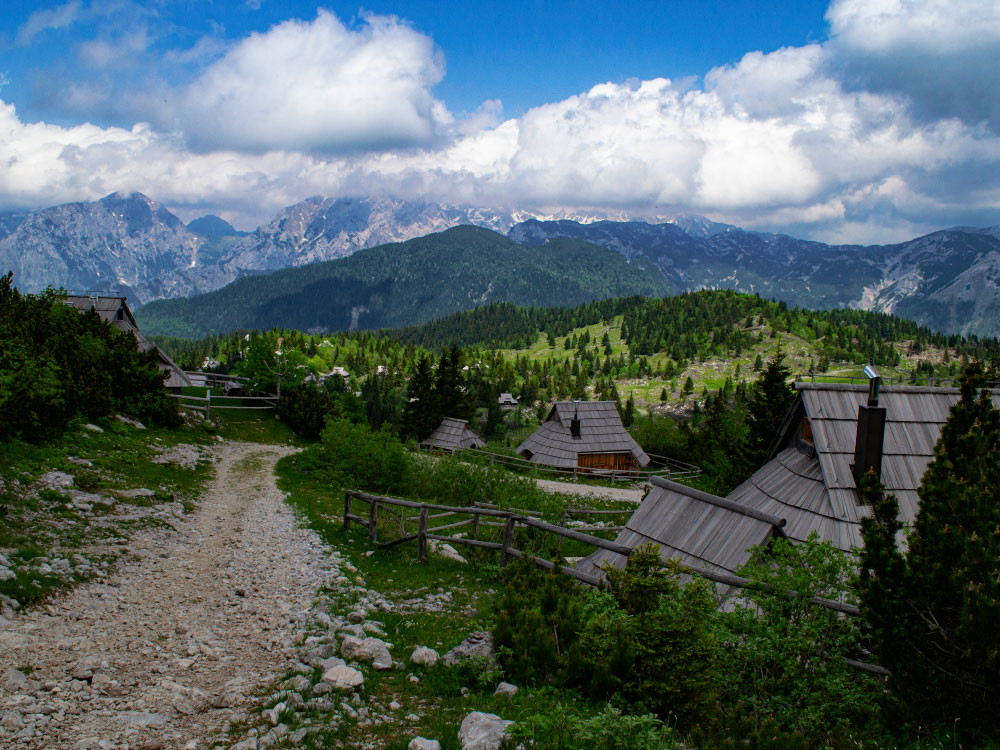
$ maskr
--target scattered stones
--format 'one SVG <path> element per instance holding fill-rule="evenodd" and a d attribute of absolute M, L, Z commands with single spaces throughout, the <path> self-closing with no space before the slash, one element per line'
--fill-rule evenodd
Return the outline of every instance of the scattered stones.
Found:
<path fill-rule="evenodd" d="M 5 566 L 0 565 L 0 582 L 12 580 L 16 578 L 16 574 L 9 568 Z"/>
<path fill-rule="evenodd" d="M 121 414 L 117 414 L 116 417 L 117 420 L 125 424 L 133 427 L 139 430 L 146 430 L 145 426 L 139 421 L 135 419 Z"/>
<path fill-rule="evenodd" d="M 518 687 L 510 683 L 505 682 L 501 682 L 496 689 L 494 693 L 495 696 L 502 696 L 513 697 L 518 691 Z"/>
<path fill-rule="evenodd" d="M 362 639 L 351 636 L 346 636 L 341 643 L 341 653 L 345 658 L 372 663 L 375 668 L 382 670 L 392 668 L 392 658 L 385 642 L 380 639 L 371 637 Z"/>
<path fill-rule="evenodd" d="M 419 736 L 411 740 L 411 741 L 408 745 L 408 750 L 440 750 L 441 745 L 438 740 L 427 739 Z"/>
<path fill-rule="evenodd" d="M 65 489 L 73 486 L 75 480 L 72 475 L 58 471 L 49 471 L 38 478 L 38 484 L 42 487 L 48 489 Z"/>
<path fill-rule="evenodd" d="M 450 666 L 466 659 L 477 658 L 493 659 L 492 635 L 485 631 L 477 631 L 472 633 L 457 646 L 446 653 L 442 658 L 443 663 Z"/>
<path fill-rule="evenodd" d="M 155 492 L 147 488 L 136 488 L 134 489 L 124 490 L 118 492 L 119 496 L 128 499 L 155 497 Z"/>
<path fill-rule="evenodd" d="M 492 714 L 474 711 L 463 719 L 458 735 L 462 750 L 498 750 L 507 737 L 508 728 L 513 722 Z"/>
<path fill-rule="evenodd" d="M 158 455 L 152 459 L 152 462 L 158 464 L 175 464 L 185 468 L 194 468 L 203 457 L 201 449 L 194 445 L 180 443 L 164 450 Z"/>
<path fill-rule="evenodd" d="M 418 646 L 414 650 L 410 657 L 411 662 L 418 665 L 429 666 L 436 664 L 440 657 L 437 651 L 428 647 Z"/>

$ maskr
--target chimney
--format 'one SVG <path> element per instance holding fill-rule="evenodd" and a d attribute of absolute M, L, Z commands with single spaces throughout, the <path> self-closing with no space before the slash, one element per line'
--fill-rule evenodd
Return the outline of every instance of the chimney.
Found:
<path fill-rule="evenodd" d="M 867 404 L 859 406 L 854 463 L 851 468 L 856 482 L 856 487 L 860 487 L 861 481 L 869 470 L 874 471 L 877 477 L 881 478 L 882 459 L 886 417 L 886 408 L 878 406 L 881 377 L 871 361 L 865 368 L 864 373 L 869 379 L 869 390 Z"/>
<path fill-rule="evenodd" d="M 581 439 L 580 421 L 578 415 L 578 407 L 575 406 L 573 420 L 572 418 L 570 427 L 571 431 L 571 434 L 574 439 Z"/>

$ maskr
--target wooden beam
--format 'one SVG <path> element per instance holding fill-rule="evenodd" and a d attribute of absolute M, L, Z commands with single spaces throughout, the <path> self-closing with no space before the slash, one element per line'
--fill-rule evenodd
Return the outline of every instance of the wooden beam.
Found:
<path fill-rule="evenodd" d="M 537 528 L 571 539 L 589 544 L 628 557 L 632 551 L 631 547 L 607 540 L 581 532 L 575 531 L 569 529 L 532 518 L 520 518 L 519 523 Z"/>
<path fill-rule="evenodd" d="M 654 476 L 649 479 L 653 485 L 708 503 L 769 524 L 778 528 L 785 527 L 786 519 L 745 506 L 739 503 L 704 492 L 672 481 L 658 476 Z"/>
<path fill-rule="evenodd" d="M 420 512 L 418 534 L 418 560 L 422 563 L 426 563 L 427 559 L 427 516 L 428 514 L 426 506 L 421 508 Z"/>

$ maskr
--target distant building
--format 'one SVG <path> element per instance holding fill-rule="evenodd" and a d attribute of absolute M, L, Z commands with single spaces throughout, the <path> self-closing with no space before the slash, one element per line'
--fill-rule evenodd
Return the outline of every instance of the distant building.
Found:
<path fill-rule="evenodd" d="M 518 404 L 518 399 L 514 397 L 511 393 L 501 393 L 498 399 L 498 402 L 502 409 L 507 410 L 517 409 Z"/>
<path fill-rule="evenodd" d="M 867 386 L 826 383 L 796 383 L 798 395 L 773 444 L 769 460 L 746 481 L 723 498 L 654 476 L 653 486 L 618 538 L 618 542 L 633 547 L 650 542 L 659 545 L 662 558 L 673 558 L 694 569 L 705 568 L 730 575 L 751 559 L 747 548 L 765 545 L 776 536 L 803 543 L 812 532 L 843 550 L 861 547 L 860 521 L 871 512 L 860 500 L 856 483 L 870 468 L 876 472 L 887 490 L 898 498 L 900 521 L 911 525 L 919 509 L 918 489 L 950 411 L 961 395 L 956 388 L 901 386 L 881 388 L 872 404 Z M 601 550 L 578 562 L 577 569 L 596 576 L 605 562 L 623 566 L 623 556 Z M 993 403 L 1000 409 L 1000 391 L 993 391 Z M 728 589 L 720 585 L 720 596 L 728 596 Z"/>
<path fill-rule="evenodd" d="M 123 332 L 131 332 L 137 340 L 139 352 L 154 351 L 160 368 L 169 374 L 165 382 L 166 388 L 171 391 L 178 391 L 183 387 L 191 387 L 193 384 L 187 375 L 163 351 L 147 340 L 140 330 L 128 305 L 125 297 L 113 296 L 104 296 L 96 295 L 67 295 L 64 302 L 82 312 L 94 309 L 103 320 Z"/>
<path fill-rule="evenodd" d="M 420 448 L 453 452 L 469 448 L 481 448 L 486 444 L 469 426 L 467 421 L 453 418 L 445 418 L 437 429 L 420 444 Z"/>
<path fill-rule="evenodd" d="M 574 471 L 631 471 L 646 466 L 650 460 L 648 456 L 625 429 L 617 409 L 615 402 L 562 402 L 554 404 L 545 422 L 517 448 L 516 454 L 534 463 Z"/>

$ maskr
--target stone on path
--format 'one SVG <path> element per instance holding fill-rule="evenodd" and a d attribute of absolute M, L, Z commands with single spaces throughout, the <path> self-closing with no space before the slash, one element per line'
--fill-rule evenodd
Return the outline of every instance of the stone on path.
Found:
<path fill-rule="evenodd" d="M 350 690 L 362 686 L 364 682 L 364 675 L 358 670 L 342 664 L 324 673 L 322 681 L 331 684 L 333 688 L 343 690 Z"/>
<path fill-rule="evenodd" d="M 461 744 L 462 750 L 498 750 L 507 737 L 507 728 L 515 722 L 506 720 L 494 714 L 475 711 L 465 717 L 461 725 L 458 735 Z"/>

